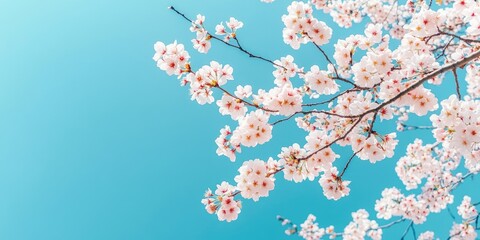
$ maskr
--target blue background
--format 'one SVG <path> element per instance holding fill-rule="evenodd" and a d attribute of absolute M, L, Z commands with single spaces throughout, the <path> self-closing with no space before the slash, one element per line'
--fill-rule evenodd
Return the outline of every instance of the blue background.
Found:
<path fill-rule="evenodd" d="M 242 2 L 230 0 L 218 1 L 104 1 L 84 0 L 4 1 L 0 2 L 0 239 L 289 239 L 275 217 L 278 213 L 300 224 L 310 212 L 316 215 L 321 226 L 335 225 L 340 232 L 351 219 L 350 213 L 364 207 L 372 213 L 374 203 L 383 188 L 401 184 L 394 171 L 395 162 L 405 151 L 406 145 L 419 135 L 431 135 L 426 131 L 400 133 L 396 157 L 375 164 L 355 159 L 344 178 L 352 180 L 350 196 L 337 202 L 326 200 L 317 181 L 298 184 L 284 181 L 280 174 L 270 195 L 256 203 L 246 199 L 238 220 L 232 223 L 218 222 L 215 216 L 206 213 L 200 201 L 205 190 L 224 180 L 232 182 L 242 161 L 277 155 L 281 146 L 288 146 L 295 142 L 304 143 L 304 132 L 296 128 L 293 121 L 281 124 L 274 129 L 273 141 L 254 149 L 244 148 L 236 163 L 215 155 L 215 140 L 224 124 L 232 124 L 231 118 L 221 116 L 216 105 L 202 106 L 190 101 L 187 88 L 180 88 L 178 80 L 157 69 L 151 58 L 154 54 L 153 45 L 157 40 L 169 43 L 175 40 L 185 44 L 191 55 L 194 69 L 213 60 L 233 65 L 235 81 L 228 84 L 227 89 L 234 89 L 236 85 L 252 84 L 255 89 L 273 87 L 272 66 L 250 58 L 215 41 L 209 55 L 200 54 L 193 50 L 190 41 L 195 35 L 188 30 L 189 24 L 166 8 L 172 4 L 192 18 L 198 13 L 206 15 L 206 26 L 213 30 L 216 24 L 233 16 L 246 24 L 238 33 L 244 48 L 273 60 L 291 53 L 298 64 L 308 69 L 313 63 L 325 67 L 325 60 L 311 45 L 303 46 L 300 51 L 293 50 L 282 42 L 281 32 L 283 25 L 280 18 L 286 11 L 289 0 L 266 4 L 253 0 Z M 428 224 L 417 227 L 417 233 L 427 229 L 435 230 L 444 238 L 453 220 L 445 213 L 432 214 Z M 346 30 L 334 27 L 334 37 L 326 50 L 331 56 L 336 39 L 363 32 L 363 23 L 356 28 Z M 404 223 L 385 231 L 386 239 L 398 239 L 408 224 Z M 437 91 L 443 98 L 454 93 L 452 81 L 446 80 L 442 92 Z M 473 188 L 467 184 L 458 189 L 453 212 L 465 192 Z M 341 169 L 348 157 L 349 151 L 337 149 L 342 156 L 335 164 Z M 316 16 L 331 25 L 331 18 L 316 10 Z M 381 132 L 390 132 L 394 124 L 390 121 Z M 429 124 L 428 118 L 418 119 L 418 125 Z M 474 201 L 479 200 L 478 190 L 473 196 Z"/>

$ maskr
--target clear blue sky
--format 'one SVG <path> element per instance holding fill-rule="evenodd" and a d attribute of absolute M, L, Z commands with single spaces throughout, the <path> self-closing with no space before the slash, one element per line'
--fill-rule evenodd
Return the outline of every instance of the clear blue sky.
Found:
<path fill-rule="evenodd" d="M 155 41 L 160 40 L 168 43 L 174 40 L 184 43 L 191 54 L 194 69 L 213 60 L 233 66 L 235 80 L 226 86 L 232 90 L 238 83 L 266 88 L 273 85 L 272 67 L 266 63 L 250 59 L 235 50 L 214 42 L 211 53 L 207 55 L 196 53 L 190 44 L 189 24 L 166 8 L 172 4 L 193 18 L 198 12 L 206 15 L 206 26 L 213 29 L 216 24 L 233 16 L 246 24 L 237 34 L 245 47 L 258 54 L 273 59 L 290 54 L 297 59 L 296 63 L 307 68 L 314 64 L 325 66 L 325 61 L 312 46 L 304 46 L 297 52 L 284 44 L 281 37 L 282 23 L 280 17 L 286 12 L 287 0 L 266 4 L 256 0 L 242 1 L 170 1 L 56 0 L 32 1 L 24 0 L 12 1 L 0 0 L 0 239 L 227 239 L 289 239 L 275 217 L 279 213 L 299 223 L 313 212 L 322 226 L 335 225 L 340 231 L 351 220 L 350 213 L 362 207 L 372 212 L 375 200 L 379 198 L 382 188 L 400 184 L 394 170 L 395 162 L 415 136 L 428 135 L 427 132 L 401 133 L 397 156 L 374 165 L 356 158 L 344 178 L 352 180 L 350 196 L 337 202 L 326 200 L 317 181 L 297 184 L 278 179 L 272 195 L 255 203 L 246 199 L 238 222 L 218 222 L 215 216 L 206 214 L 200 201 L 205 190 L 224 180 L 232 182 L 242 161 L 278 155 L 280 147 L 290 145 L 294 142 L 304 143 L 304 133 L 296 128 L 293 122 L 282 124 L 274 130 L 274 140 L 256 149 L 245 149 L 234 164 L 226 158 L 216 156 L 214 141 L 223 125 L 233 123 L 228 117 L 221 117 L 215 105 L 201 106 L 189 100 L 188 89 L 180 87 L 178 81 L 159 70 L 151 59 Z M 427 229 L 438 230 L 444 237 L 453 221 L 444 213 L 431 215 L 431 223 L 417 228 L 417 232 Z M 349 30 L 334 28 L 334 41 L 360 31 L 362 27 Z M 406 227 L 406 222 L 385 232 L 386 239 L 396 239 Z M 453 85 L 447 82 L 443 96 L 453 93 Z M 331 24 L 330 17 L 317 12 L 317 17 Z M 335 163 L 341 167 L 347 159 L 346 155 Z M 325 49 L 331 55 L 333 44 Z M 468 190 L 467 184 L 458 193 Z M 478 190 L 473 199 L 479 200 Z M 391 129 L 391 123 L 384 131 Z"/>

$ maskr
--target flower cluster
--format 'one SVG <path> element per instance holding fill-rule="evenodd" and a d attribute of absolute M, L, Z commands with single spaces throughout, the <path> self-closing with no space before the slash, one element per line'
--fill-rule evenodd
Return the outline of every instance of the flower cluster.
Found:
<path fill-rule="evenodd" d="M 223 22 L 219 24 L 215 27 L 215 34 L 220 35 L 225 35 L 224 40 L 226 42 L 233 38 L 236 38 L 236 31 L 241 28 L 243 27 L 243 23 L 232 17 L 231 17 L 228 22 L 226 22 L 227 29 L 224 25 L 223 26 Z"/>
<path fill-rule="evenodd" d="M 434 232 L 428 231 L 422 233 L 418 236 L 418 240 L 435 240 L 434 236 Z"/>
<path fill-rule="evenodd" d="M 304 76 L 307 86 L 311 89 L 322 95 L 329 95 L 334 94 L 339 91 L 339 85 L 335 82 L 327 71 L 323 71 L 316 65 L 315 65 L 311 67 L 310 71 L 306 72 L 305 76 Z"/>
<path fill-rule="evenodd" d="M 463 200 L 457 208 L 458 210 L 458 214 L 462 217 L 463 223 L 459 224 L 458 223 L 454 223 L 450 231 L 450 239 L 457 240 L 463 239 L 468 240 L 472 240 L 476 239 L 477 235 L 476 230 L 478 230 L 478 222 L 479 214 L 475 207 L 471 204 L 471 198 L 468 196 L 464 196 Z"/>
<path fill-rule="evenodd" d="M 241 202 L 234 199 L 235 187 L 231 185 L 226 182 L 223 182 L 219 185 L 217 185 L 217 188 L 213 194 L 209 188 L 206 192 L 201 202 L 205 205 L 207 212 L 211 214 L 217 214 L 219 220 L 229 222 L 237 219 L 242 207 Z"/>
<path fill-rule="evenodd" d="M 262 144 L 268 141 L 272 138 L 272 126 L 268 123 L 269 115 L 260 110 L 256 110 L 249 113 L 243 118 L 239 119 L 239 126 L 234 130 L 233 135 L 231 141 L 237 143 L 237 142 L 244 146 L 249 147 L 254 147 L 258 144 Z"/>
<path fill-rule="evenodd" d="M 191 99 L 196 101 L 200 104 L 212 103 L 214 99 L 212 87 L 216 87 L 221 86 L 226 84 L 228 80 L 233 80 L 233 69 L 229 64 L 223 65 L 215 61 L 211 61 L 209 65 L 205 65 L 198 70 L 194 73 L 192 72 L 188 74 L 186 78 L 186 82 L 190 83 L 190 89 Z"/>
<path fill-rule="evenodd" d="M 318 20 L 312 16 L 312 7 L 307 3 L 294 1 L 287 9 L 288 11 L 288 15 L 283 15 L 282 20 L 286 26 L 283 30 L 283 38 L 285 43 L 290 45 L 294 49 L 299 49 L 300 45 L 311 41 L 320 46 L 328 43 L 332 35 L 332 29 L 323 22 Z"/>
<path fill-rule="evenodd" d="M 225 127 L 220 130 L 220 135 L 215 141 L 218 147 L 216 151 L 217 155 L 221 156 L 223 155 L 227 157 L 233 162 L 235 161 L 237 152 L 241 152 L 240 143 L 231 143 L 230 139 L 233 133 L 228 125 L 225 126 Z"/>
<path fill-rule="evenodd" d="M 430 213 L 427 202 L 423 200 L 417 200 L 414 195 L 404 196 L 398 189 L 394 188 L 386 188 L 382 193 L 382 198 L 376 201 L 375 208 L 378 218 L 389 219 L 393 216 L 401 216 L 407 219 L 411 220 L 416 224 L 423 223 L 426 219 L 427 215 Z"/>
<path fill-rule="evenodd" d="M 408 145 L 407 150 L 406 156 L 401 157 L 397 163 L 395 170 L 405 186 L 407 190 L 416 189 L 423 179 L 429 176 L 436 176 L 437 173 L 442 170 L 442 163 L 436 160 L 433 156 L 433 146 L 431 145 L 422 146 L 423 142 L 419 139 L 416 139 L 414 143 Z"/>
<path fill-rule="evenodd" d="M 323 192 L 327 199 L 332 199 L 337 200 L 341 198 L 342 197 L 349 195 L 350 189 L 348 186 L 350 183 L 350 181 L 345 181 L 341 179 L 338 174 L 339 174 L 337 168 L 333 167 L 323 174 L 321 178 L 319 180 L 320 185 L 322 186 Z"/>
<path fill-rule="evenodd" d="M 364 239 L 368 235 L 371 239 L 376 240 L 382 239 L 382 229 L 380 229 L 376 221 L 368 219 L 369 215 L 367 211 L 363 209 L 360 209 L 352 214 L 353 221 L 345 227 L 343 234 L 343 239 L 348 240 Z"/>
<path fill-rule="evenodd" d="M 480 151 L 479 147 L 480 139 L 480 119 L 477 114 L 480 114 L 480 101 L 467 97 L 461 101 L 452 95 L 448 99 L 441 102 L 442 110 L 439 115 L 432 115 L 430 118 L 434 127 L 433 134 L 437 141 L 441 142 L 444 148 L 462 155 L 465 159 L 465 167 L 471 171 L 475 172 L 480 170 Z"/>
<path fill-rule="evenodd" d="M 190 31 L 196 33 L 196 38 L 192 40 L 193 46 L 198 52 L 203 53 L 207 53 L 209 50 L 211 46 L 211 41 L 210 43 L 211 36 L 206 30 L 203 24 L 205 20 L 205 16 L 198 14 L 196 20 L 192 22 L 192 26 L 190 27 Z"/>
<path fill-rule="evenodd" d="M 281 59 L 279 60 L 275 60 L 274 63 L 275 70 L 272 73 L 275 78 L 274 82 L 278 87 L 282 87 L 285 85 L 292 85 L 290 79 L 296 76 L 296 74 L 303 71 L 303 69 L 300 69 L 294 62 L 294 58 L 290 55 L 288 55 L 284 57 L 279 58 Z"/>
<path fill-rule="evenodd" d="M 473 206 L 471 202 L 471 198 L 468 196 L 464 196 L 463 200 L 459 206 L 457 207 L 458 211 L 458 213 L 462 218 L 464 220 L 470 220 L 473 218 L 477 217 L 478 213 L 479 214 L 475 207 Z"/>
<path fill-rule="evenodd" d="M 274 182 L 275 178 L 273 178 L 272 173 L 269 169 L 269 167 L 266 162 L 258 159 L 246 161 L 239 169 L 240 174 L 235 177 L 235 182 L 237 182 L 237 187 L 243 197 L 247 199 L 251 198 L 255 201 L 258 201 L 260 197 L 264 197 L 268 196 L 269 191 L 273 190 L 274 186 Z"/>
<path fill-rule="evenodd" d="M 300 236 L 307 240 L 316 240 L 320 239 L 324 236 L 326 232 L 324 228 L 319 228 L 318 223 L 314 222 L 316 221 L 316 217 L 314 215 L 310 214 L 309 215 L 305 221 L 305 222 L 300 225 L 301 227 L 301 231 L 300 229 L 299 236 Z"/>
<path fill-rule="evenodd" d="M 152 59 L 157 63 L 157 67 L 166 72 L 169 76 L 174 75 L 181 75 L 186 72 L 190 72 L 190 66 L 189 62 L 190 56 L 187 51 L 185 51 L 183 44 L 179 44 L 175 41 L 174 43 L 166 45 L 162 42 L 156 42 L 154 46 L 155 54 Z"/>

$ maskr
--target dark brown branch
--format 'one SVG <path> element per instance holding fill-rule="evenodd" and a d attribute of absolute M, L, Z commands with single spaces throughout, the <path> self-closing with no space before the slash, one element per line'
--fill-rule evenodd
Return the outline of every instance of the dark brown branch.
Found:
<path fill-rule="evenodd" d="M 279 172 L 284 170 L 284 167 L 281 167 L 272 172 L 267 174 L 266 177 L 269 177 L 278 173 Z"/>
<path fill-rule="evenodd" d="M 328 56 L 324 51 L 318 44 L 314 42 L 312 38 L 306 33 L 305 34 L 310 40 L 314 45 L 322 54 L 329 63 L 333 66 L 335 73 L 335 74 L 338 78 L 339 76 L 338 72 L 335 66 Z"/>
<path fill-rule="evenodd" d="M 288 120 L 295 116 L 296 115 L 300 113 L 298 112 L 295 113 L 291 115 L 286 118 L 281 119 L 276 121 L 271 124 L 274 125 L 275 125 Z"/>
<path fill-rule="evenodd" d="M 453 72 L 456 87 L 456 91 L 458 99 L 461 100 L 460 86 L 459 85 L 458 76 L 456 70 L 456 68 L 453 68 L 452 70 L 452 74 Z"/>
<path fill-rule="evenodd" d="M 376 117 L 378 113 L 378 111 L 375 111 L 374 115 L 373 116 L 369 127 L 368 132 L 367 138 L 369 138 L 371 135 L 373 131 L 374 124 L 376 119 Z"/>
<path fill-rule="evenodd" d="M 361 149 L 357 151 L 353 154 L 352 155 L 348 160 L 342 171 L 338 176 L 339 179 L 341 179 L 344 174 L 349 166 L 351 161 L 352 161 L 352 160 L 359 152 L 363 150 L 363 148 L 361 148 Z"/>

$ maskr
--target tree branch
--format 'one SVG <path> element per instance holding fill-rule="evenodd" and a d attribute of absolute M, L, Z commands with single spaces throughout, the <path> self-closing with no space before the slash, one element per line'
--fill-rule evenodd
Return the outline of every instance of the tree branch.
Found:
<path fill-rule="evenodd" d="M 272 60 L 256 55 L 245 49 L 240 45 L 239 41 L 236 36 L 233 38 L 236 42 L 239 45 L 236 45 L 229 43 L 218 37 L 211 34 L 205 29 L 210 37 L 230 47 L 236 48 L 237 49 L 246 54 L 251 58 L 254 58 L 259 59 L 263 61 L 268 62 L 273 65 L 281 68 L 287 71 L 286 67 L 276 63 Z M 182 17 L 189 22 L 193 23 L 193 21 L 184 14 L 172 6 L 168 8 L 174 11 L 174 12 Z"/>

